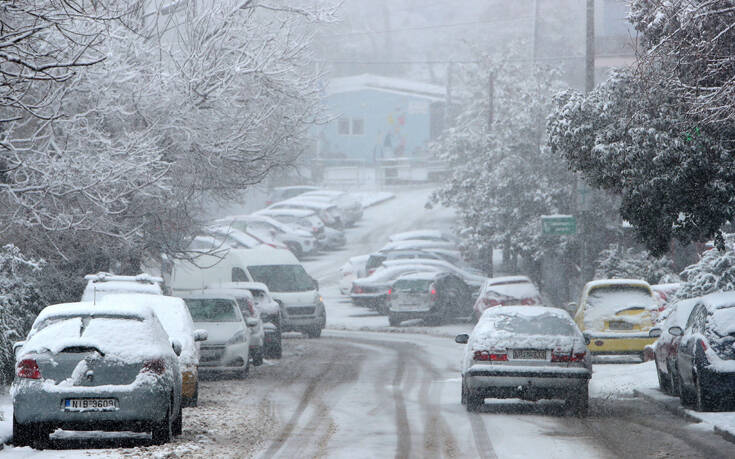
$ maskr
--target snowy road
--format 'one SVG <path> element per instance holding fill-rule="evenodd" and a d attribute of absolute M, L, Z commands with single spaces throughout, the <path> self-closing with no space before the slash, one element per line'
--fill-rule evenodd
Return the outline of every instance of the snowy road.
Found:
<path fill-rule="evenodd" d="M 468 413 L 460 403 L 459 361 L 463 346 L 453 343 L 453 335 L 471 328 L 466 322 L 427 328 L 418 324 L 396 328 L 388 327 L 387 318 L 353 306 L 337 293 L 338 269 L 349 257 L 379 248 L 393 232 L 428 226 L 448 227 L 452 216 L 446 209 L 423 210 L 425 191 L 412 191 L 366 211 L 360 227 L 348 230 L 349 249 L 306 261 L 306 269 L 320 281 L 328 312 L 328 327 L 321 339 L 307 339 L 298 334 L 285 335 L 283 358 L 254 369 L 247 380 L 230 379 L 201 382 L 199 407 L 184 409 L 184 433 L 169 445 L 151 446 L 147 435 L 117 434 L 55 434 L 48 451 L 7 447 L 0 454 L 9 457 L 203 457 L 330 457 L 341 458 L 408 457 L 554 458 L 643 457 L 732 457 L 732 444 L 698 426 L 673 415 L 654 404 L 632 397 L 632 388 L 642 376 L 656 380 L 650 364 L 596 365 L 592 382 L 590 415 L 586 420 L 568 415 L 559 402 L 528 403 L 517 401 L 488 402 L 479 413 Z"/>

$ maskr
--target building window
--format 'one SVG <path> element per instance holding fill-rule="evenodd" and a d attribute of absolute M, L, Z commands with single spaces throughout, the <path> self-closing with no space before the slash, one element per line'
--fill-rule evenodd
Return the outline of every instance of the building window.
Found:
<path fill-rule="evenodd" d="M 360 118 L 353 118 L 352 121 L 352 135 L 364 135 L 364 119 Z"/>
<path fill-rule="evenodd" d="M 349 135 L 350 133 L 350 122 L 349 118 L 344 117 L 340 117 L 338 121 L 338 134 L 341 135 Z"/>

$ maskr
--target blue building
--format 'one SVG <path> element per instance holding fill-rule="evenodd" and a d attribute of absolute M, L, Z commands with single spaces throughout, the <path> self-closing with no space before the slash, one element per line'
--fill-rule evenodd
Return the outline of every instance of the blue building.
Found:
<path fill-rule="evenodd" d="M 445 87 L 407 80 L 368 74 L 332 79 L 325 90 L 324 101 L 329 113 L 335 119 L 321 128 L 317 143 L 317 158 L 324 160 L 350 160 L 371 163 L 397 158 L 419 158 L 425 156 L 427 143 L 438 136 L 443 128 Z"/>

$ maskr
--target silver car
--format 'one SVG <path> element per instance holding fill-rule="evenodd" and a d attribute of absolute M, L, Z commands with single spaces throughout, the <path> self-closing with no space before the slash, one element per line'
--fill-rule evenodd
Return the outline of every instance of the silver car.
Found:
<path fill-rule="evenodd" d="M 198 294 L 189 294 L 183 298 L 193 319 L 195 328 L 206 330 L 208 336 L 206 340 L 201 343 L 200 352 L 199 369 L 200 373 L 214 373 L 233 372 L 241 377 L 245 377 L 249 374 L 250 362 L 250 356 L 249 351 L 251 338 L 251 334 L 234 296 L 230 294 L 209 293 L 205 292 Z"/>
<path fill-rule="evenodd" d="M 155 443 L 163 443 L 180 433 L 182 428 L 181 389 L 182 383 L 177 354 L 181 352 L 181 344 L 175 340 L 170 340 L 152 309 L 139 306 L 111 302 L 103 305 L 88 303 L 72 303 L 49 306 L 39 313 L 25 342 L 16 343 L 16 373 L 11 389 L 13 400 L 13 439 L 15 446 L 47 442 L 50 433 L 57 428 L 76 430 L 151 431 Z"/>
<path fill-rule="evenodd" d="M 579 415 L 585 416 L 588 409 L 588 384 L 591 377 L 591 357 L 586 345 L 587 341 L 567 312 L 556 308 L 536 306 L 500 306 L 486 310 L 470 335 L 462 334 L 455 338 L 456 343 L 466 343 L 461 369 L 462 377 L 462 403 L 466 405 L 468 411 L 477 411 L 483 403 L 485 398 L 518 398 L 534 401 L 541 399 L 564 399 L 569 407 Z"/>

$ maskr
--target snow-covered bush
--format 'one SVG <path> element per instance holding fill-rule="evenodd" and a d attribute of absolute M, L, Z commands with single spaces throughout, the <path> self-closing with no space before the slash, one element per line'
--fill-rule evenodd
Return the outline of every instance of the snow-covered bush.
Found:
<path fill-rule="evenodd" d="M 611 244 L 608 248 L 602 251 L 597 259 L 595 275 L 596 279 L 628 278 L 645 280 L 650 284 L 656 284 L 677 281 L 676 275 L 672 268 L 673 262 L 667 257 L 653 258 L 647 251 L 630 248 L 624 248 L 618 244 Z"/>
<path fill-rule="evenodd" d="M 12 380 L 14 366 L 13 343 L 22 340 L 27 332 L 36 316 L 44 306 L 35 283 L 43 265 L 40 261 L 26 258 L 17 247 L 9 244 L 0 249 L 0 384 L 7 384 Z"/>
<path fill-rule="evenodd" d="M 729 234 L 725 239 L 725 250 L 712 249 L 704 252 L 698 262 L 685 268 L 681 275 L 684 282 L 676 295 L 680 298 L 692 298 L 718 291 L 730 291 L 735 290 L 735 253 L 733 249 L 735 242 L 735 236 Z"/>

